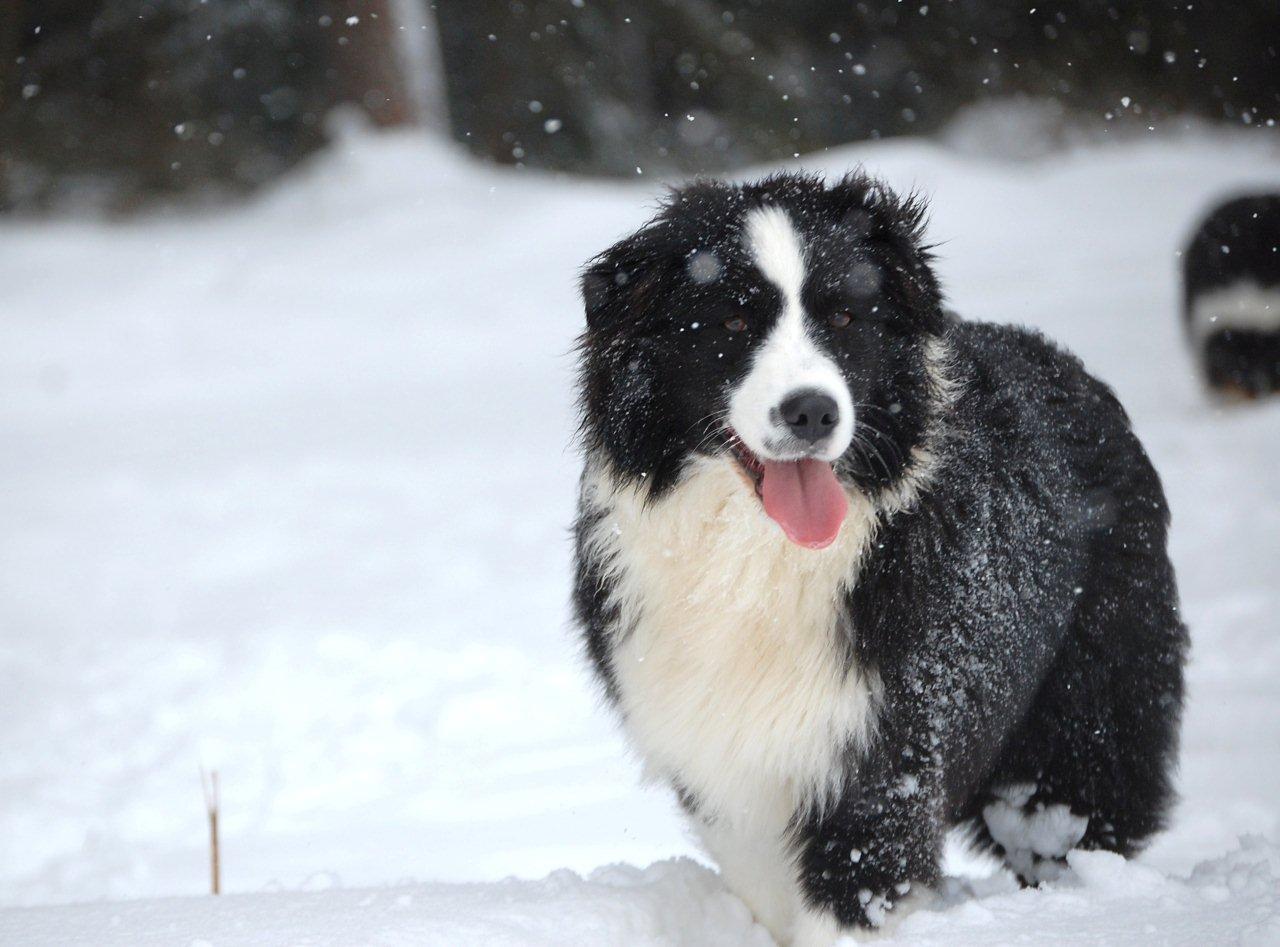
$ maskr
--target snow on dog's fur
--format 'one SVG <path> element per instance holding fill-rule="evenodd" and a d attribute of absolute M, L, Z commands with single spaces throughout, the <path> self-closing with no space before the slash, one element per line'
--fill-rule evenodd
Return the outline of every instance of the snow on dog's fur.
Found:
<path fill-rule="evenodd" d="M 1167 513 L 1157 479 L 1113 396 L 1072 358 L 1030 332 L 961 322 L 945 312 L 922 237 L 923 206 L 857 174 L 829 187 L 817 178 L 785 174 L 745 187 L 703 182 L 675 192 L 653 221 L 600 256 L 585 273 L 581 390 L 585 463 L 579 502 L 576 607 L 589 655 L 650 775 L 671 785 L 729 884 L 783 943 L 826 944 L 844 930 L 877 925 L 908 893 L 936 881 L 945 829 L 959 823 L 1029 883 L 1053 876 L 1070 845 L 1131 853 L 1163 823 L 1181 699 L 1184 640 L 1165 543 Z"/>

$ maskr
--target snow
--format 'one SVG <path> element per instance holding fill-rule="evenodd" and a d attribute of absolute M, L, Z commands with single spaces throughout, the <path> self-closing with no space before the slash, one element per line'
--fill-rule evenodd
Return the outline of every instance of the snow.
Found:
<path fill-rule="evenodd" d="M 438 145 L 408 136 L 357 135 L 251 206 L 200 218 L 0 223 L 0 839 L 0 943 L 768 944 L 742 907 L 696 859 L 670 799 L 638 785 L 638 769 L 596 698 L 568 623 L 568 533 L 578 461 L 570 448 L 577 266 L 646 217 L 656 184 L 587 182 L 480 168 Z M 1171 829 L 1133 864 L 1103 853 L 1071 853 L 1071 871 L 1042 891 L 1025 891 L 973 860 L 954 859 L 955 881 L 887 935 L 917 944 L 1055 940 L 1280 943 L 1280 440 L 1280 403 L 1230 407 L 1202 393 L 1183 345 L 1175 256 L 1204 207 L 1227 192 L 1280 184 L 1280 166 L 1257 135 L 1200 132 L 1003 163 L 908 140 L 842 149 L 800 163 L 835 174 L 860 161 L 895 184 L 931 193 L 940 272 L 955 307 L 969 317 L 1042 325 L 1117 389 L 1165 480 L 1174 514 L 1172 546 L 1194 644 L 1177 813 Z M 221 772 L 226 897 L 194 899 L 208 884 L 199 766 Z"/>
<path fill-rule="evenodd" d="M 588 880 L 563 869 L 538 882 L 507 881 L 488 884 L 425 885 L 175 899 L 12 910 L 0 914 L 0 943 L 29 944 L 78 943 L 126 947 L 155 943 L 199 947 L 237 943 L 438 947 L 466 945 L 529 945 L 598 947 L 602 944 L 769 947 L 773 940 L 752 921 L 746 906 L 725 891 L 713 872 L 688 860 L 661 862 L 643 870 L 627 866 L 600 868 Z"/>
<path fill-rule="evenodd" d="M 770 947 L 774 942 L 739 900 L 724 890 L 714 872 L 687 859 L 661 861 L 643 869 L 622 865 L 599 868 L 586 879 L 564 868 L 539 881 L 508 880 L 483 884 L 420 884 L 18 908 L 0 911 L 0 944 L 42 945 L 219 947 L 258 944 L 305 944 L 311 947 L 491 945 L 495 947 L 600 947 L 603 943 L 642 947 Z M 874 939 L 877 944 L 952 947 L 956 944 L 1158 943 L 1172 947 L 1224 943 L 1264 947 L 1280 942 L 1280 848 L 1251 836 L 1226 855 L 1204 862 L 1187 877 L 1173 877 L 1107 852 L 1072 852 L 1068 879 L 1039 890 L 1020 890 L 1007 876 L 976 882 L 954 879 Z"/>
<path fill-rule="evenodd" d="M 1005 850 L 1007 863 L 1022 877 L 1037 883 L 1058 879 L 1061 868 L 1056 860 L 1066 855 L 1084 836 L 1089 824 L 1087 817 L 1074 815 L 1068 806 L 1060 804 L 1045 806 L 1038 804 L 1032 814 L 1028 815 L 1025 808 L 1035 792 L 1035 784 L 1023 783 L 997 789 L 995 801 L 983 807 L 982 817 L 993 840 Z"/>

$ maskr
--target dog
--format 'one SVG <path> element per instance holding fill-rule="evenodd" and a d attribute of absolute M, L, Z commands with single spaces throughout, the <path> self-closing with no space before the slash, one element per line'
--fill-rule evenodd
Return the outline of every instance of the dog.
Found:
<path fill-rule="evenodd" d="M 923 235 L 926 205 L 858 172 L 836 181 L 790 172 L 745 185 L 701 181 L 673 191 L 650 222 L 588 263 L 581 280 L 587 326 L 580 339 L 581 477 L 575 533 L 575 612 L 589 662 L 651 778 L 667 783 L 728 885 L 781 944 L 826 946 L 844 933 L 883 924 L 894 905 L 938 881 L 945 833 L 958 825 L 1029 885 L 1055 878 L 1073 847 L 1133 854 L 1164 824 L 1171 801 L 1187 642 L 1166 545 L 1168 513 L 1160 482 L 1116 397 L 1073 357 L 1031 330 L 962 321 L 946 310 Z"/>
<path fill-rule="evenodd" d="M 1232 199 L 1218 205 L 1200 224 L 1183 254 L 1184 324 L 1205 381 L 1212 390 L 1249 398 L 1280 392 L 1280 195 L 1262 194 Z"/>

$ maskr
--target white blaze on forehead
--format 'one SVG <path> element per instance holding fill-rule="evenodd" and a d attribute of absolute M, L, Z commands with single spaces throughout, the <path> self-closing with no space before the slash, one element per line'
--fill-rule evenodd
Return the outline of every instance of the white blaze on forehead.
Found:
<path fill-rule="evenodd" d="M 788 459 L 784 445 L 788 434 L 777 409 L 790 393 L 812 388 L 835 398 L 840 418 L 818 457 L 832 461 L 844 453 L 853 435 L 853 406 L 848 387 L 833 360 L 809 337 L 801 293 L 806 275 L 805 246 L 786 211 L 777 207 L 762 207 L 749 212 L 745 222 L 745 246 L 762 275 L 779 290 L 782 309 L 769 334 L 758 348 L 747 375 L 731 395 L 729 421 L 735 432 L 754 453 L 772 459 Z"/>
<path fill-rule="evenodd" d="M 806 270 L 802 243 L 785 211 L 776 207 L 764 207 L 751 211 L 746 220 L 747 243 L 757 268 L 777 287 L 783 296 L 784 316 L 791 309 L 799 310 L 800 297 Z"/>

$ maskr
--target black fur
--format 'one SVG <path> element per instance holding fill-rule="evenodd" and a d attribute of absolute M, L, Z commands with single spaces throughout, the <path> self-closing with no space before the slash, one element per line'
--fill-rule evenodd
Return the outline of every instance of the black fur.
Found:
<path fill-rule="evenodd" d="M 1036 335 L 1002 327 L 960 324 L 948 334 L 968 380 L 951 417 L 945 472 L 911 515 L 889 518 L 849 600 L 859 660 L 880 670 L 888 693 L 880 743 L 860 764 L 859 793 L 804 829 L 806 873 L 851 922 L 863 917 L 839 890 L 887 891 L 900 882 L 935 879 L 944 828 L 965 823 L 982 846 L 995 849 L 980 816 L 994 786 L 1031 782 L 1038 790 L 1029 805 L 1063 803 L 1090 821 L 1082 846 L 1131 854 L 1162 825 L 1170 802 L 1186 638 L 1178 613 L 1173 571 L 1165 554 L 1167 511 L 1158 480 L 1111 391 L 1087 375 L 1079 362 Z M 897 791 L 907 776 L 927 791 L 905 798 Z M 850 845 L 865 853 L 855 866 L 846 857 Z"/>
<path fill-rule="evenodd" d="M 1190 330 L 1195 302 L 1212 291 L 1243 282 L 1280 294 L 1280 194 L 1238 197 L 1217 206 L 1200 224 L 1185 252 L 1183 263 L 1184 295 L 1184 320 Z M 1202 337 L 1197 354 L 1206 383 L 1211 387 L 1252 397 L 1280 391 L 1280 328 L 1268 331 L 1224 325 Z M 1280 313 L 1275 314 L 1276 323 L 1280 325 Z"/>
<path fill-rule="evenodd" d="M 978 844 L 994 850 L 980 815 L 995 786 L 1034 783 L 1032 805 L 1062 803 L 1089 822 L 1082 846 L 1132 853 L 1163 825 L 1171 800 L 1186 639 L 1166 544 L 1168 512 L 1158 478 L 1113 394 L 1075 359 L 1033 331 L 962 322 L 944 312 L 927 249 L 921 245 L 922 205 L 857 174 L 829 187 L 817 178 L 783 174 L 753 185 L 698 184 L 673 193 L 653 222 L 593 261 L 583 279 L 588 325 L 582 340 L 581 406 L 585 450 L 621 477 L 648 485 L 655 502 L 677 482 L 690 455 L 726 451 L 726 436 L 717 421 L 729 391 L 747 369 L 752 347 L 777 317 L 778 297 L 739 246 L 743 214 L 764 203 L 784 206 L 805 238 L 811 272 L 804 299 L 814 330 L 837 360 L 859 408 L 856 442 L 835 467 L 848 486 L 878 497 L 902 485 L 913 447 L 930 446 L 937 456 L 937 471 L 911 510 L 880 513 L 880 529 L 832 635 L 847 635 L 847 658 L 879 673 L 885 689 L 877 734 L 868 751 L 847 762 L 855 776 L 841 799 L 818 815 L 798 813 L 793 834 L 806 898 L 850 926 L 868 923 L 868 894 L 895 902 L 910 884 L 937 880 L 944 834 L 951 825 L 969 825 Z M 616 696 L 609 657 L 616 616 L 610 611 L 607 580 L 585 544 L 592 513 L 584 507 L 578 526 L 576 609 L 590 655 L 610 697 Z M 931 337 L 946 342 L 956 394 L 951 399 L 927 369 L 924 348 Z M 849 334 L 827 328 L 822 316 L 832 308 L 853 308 L 860 324 Z M 699 283 L 690 277 L 690 259 L 711 252 L 720 266 L 717 278 Z M 724 319 L 745 313 L 749 332 L 725 332 Z M 680 786 L 685 806 L 697 809 L 696 794 Z"/>

